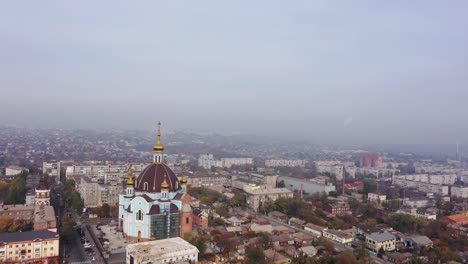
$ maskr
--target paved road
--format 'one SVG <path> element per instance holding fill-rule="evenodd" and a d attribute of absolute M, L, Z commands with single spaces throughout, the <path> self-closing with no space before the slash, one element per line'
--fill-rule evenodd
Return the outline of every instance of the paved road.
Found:
<path fill-rule="evenodd" d="M 71 243 L 67 245 L 66 254 L 67 255 L 69 256 L 68 261 L 71 262 L 78 262 L 87 261 L 89 260 L 89 256 L 85 252 L 83 244 L 81 243 L 80 236 L 76 233 L 78 232 L 74 232 L 74 238 L 71 242 Z"/>

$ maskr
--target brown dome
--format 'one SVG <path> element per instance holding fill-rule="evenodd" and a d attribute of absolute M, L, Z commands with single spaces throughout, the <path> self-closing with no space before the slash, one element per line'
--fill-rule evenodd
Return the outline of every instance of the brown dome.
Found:
<path fill-rule="evenodd" d="M 162 163 L 153 163 L 144 169 L 138 177 L 136 182 L 135 189 L 136 191 L 145 192 L 157 193 L 161 192 L 161 185 L 165 178 L 169 186 L 169 192 L 174 192 L 181 189 L 180 183 L 174 172 L 166 165 Z"/>

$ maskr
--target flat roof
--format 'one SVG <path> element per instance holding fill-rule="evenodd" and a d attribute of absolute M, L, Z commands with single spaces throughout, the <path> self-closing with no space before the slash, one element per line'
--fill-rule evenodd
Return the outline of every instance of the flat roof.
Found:
<path fill-rule="evenodd" d="M 181 256 L 188 254 L 198 254 L 199 252 L 197 248 L 193 245 L 183 239 L 179 237 L 174 237 L 176 238 L 171 238 L 159 240 L 138 243 L 127 245 L 127 253 L 134 257 L 139 262 L 150 259 L 158 259 L 171 258 Z"/>
<path fill-rule="evenodd" d="M 0 235 L 0 242 L 6 243 L 17 242 L 25 241 L 29 241 L 37 239 L 48 239 L 57 238 L 58 240 L 59 236 L 58 233 L 46 230 L 41 230 L 39 231 L 15 232 L 16 233 L 5 233 Z"/>

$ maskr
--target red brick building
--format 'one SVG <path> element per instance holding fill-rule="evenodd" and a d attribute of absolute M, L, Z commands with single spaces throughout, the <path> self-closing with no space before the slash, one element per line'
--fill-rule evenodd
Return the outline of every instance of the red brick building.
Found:
<path fill-rule="evenodd" d="M 374 154 L 365 154 L 361 156 L 360 161 L 360 167 L 365 168 L 381 168 L 383 164 L 383 159 L 381 156 Z"/>

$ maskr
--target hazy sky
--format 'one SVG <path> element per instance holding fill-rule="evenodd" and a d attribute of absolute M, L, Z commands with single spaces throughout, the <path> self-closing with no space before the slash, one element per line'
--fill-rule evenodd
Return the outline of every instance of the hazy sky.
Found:
<path fill-rule="evenodd" d="M 468 143 L 468 0 L 441 1 L 422 0 L 418 1 L 331 1 L 114 1 L 5 1 L 0 4 L 0 124 L 49 127 L 150 128 L 160 119 L 167 129 L 282 135 L 319 141 L 450 143 L 457 141 Z"/>

